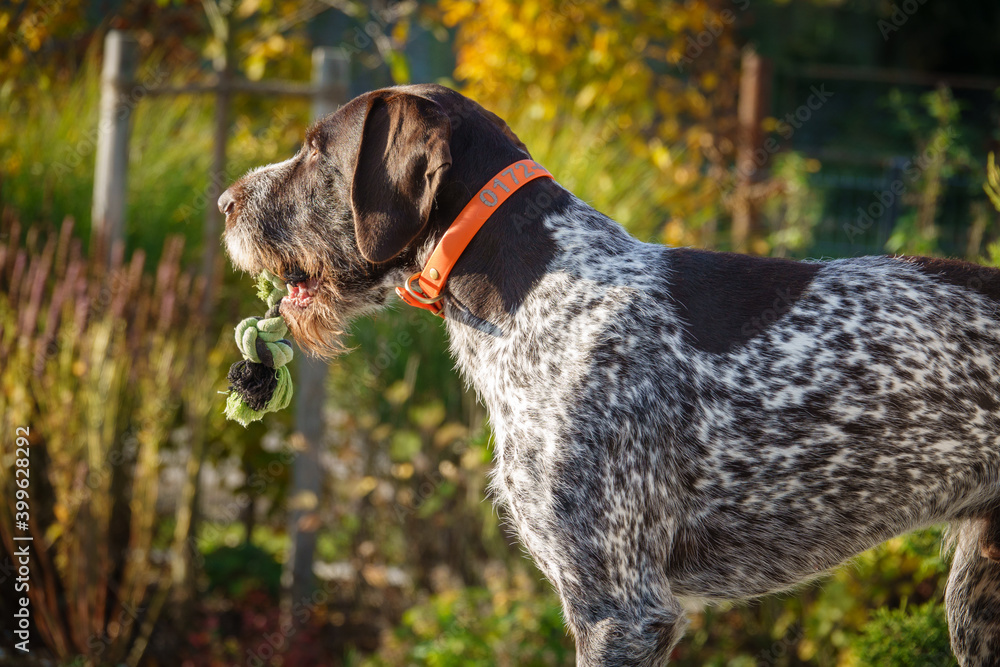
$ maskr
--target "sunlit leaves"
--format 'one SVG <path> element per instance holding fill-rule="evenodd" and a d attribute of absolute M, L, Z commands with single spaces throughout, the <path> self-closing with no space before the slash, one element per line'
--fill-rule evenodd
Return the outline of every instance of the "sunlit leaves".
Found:
<path fill-rule="evenodd" d="M 591 150 L 593 160 L 615 162 L 620 157 L 630 159 L 659 174 L 646 191 L 636 216 L 647 221 L 640 233 L 652 233 L 670 218 L 701 222 L 717 217 L 722 199 L 716 187 L 707 187 L 706 179 L 717 179 L 731 160 L 734 107 L 739 55 L 735 40 L 736 4 L 714 0 L 671 2 L 586 3 L 563 0 L 535 0 L 531 2 L 441 0 L 443 22 L 458 29 L 456 77 L 470 96 L 508 118 L 517 133 L 532 135 L 538 122 L 560 126 L 578 122 L 614 125 L 615 131 L 595 150 L 581 143 L 574 150 Z M 548 158 L 547 165 L 565 175 L 568 170 Z M 619 187 L 634 188 L 634 183 L 625 181 Z M 589 199 L 594 195 L 583 189 L 580 194 Z"/>

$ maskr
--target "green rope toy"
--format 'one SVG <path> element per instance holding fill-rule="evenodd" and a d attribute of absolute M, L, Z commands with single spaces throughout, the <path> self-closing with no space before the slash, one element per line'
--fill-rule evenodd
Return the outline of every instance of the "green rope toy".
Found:
<path fill-rule="evenodd" d="M 267 303 L 268 309 L 263 317 L 250 317 L 240 322 L 235 331 L 235 340 L 244 359 L 232 365 L 227 376 L 230 392 L 227 401 L 225 413 L 227 418 L 238 422 L 245 427 L 251 422 L 259 420 L 268 412 L 280 411 L 288 406 L 293 394 L 292 379 L 287 365 L 294 355 L 289 341 L 284 338 L 288 330 L 278 308 L 279 301 L 287 294 L 284 283 L 280 278 L 265 270 L 257 278 L 258 297 Z"/>

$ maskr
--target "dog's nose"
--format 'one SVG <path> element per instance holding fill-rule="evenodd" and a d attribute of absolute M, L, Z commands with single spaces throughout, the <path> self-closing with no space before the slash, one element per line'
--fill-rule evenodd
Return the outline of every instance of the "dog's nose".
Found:
<path fill-rule="evenodd" d="M 218 207 L 221 212 L 227 216 L 233 211 L 236 202 L 230 188 L 225 191 L 220 197 L 218 201 Z"/>

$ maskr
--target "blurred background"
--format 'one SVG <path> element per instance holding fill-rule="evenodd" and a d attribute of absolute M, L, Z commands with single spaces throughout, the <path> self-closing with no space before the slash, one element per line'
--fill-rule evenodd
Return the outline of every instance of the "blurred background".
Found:
<path fill-rule="evenodd" d="M 1000 176 L 990 157 L 1000 138 L 1000 7 L 994 0 L 628 0 L 429 1 L 279 0 L 8 0 L 0 4 L 0 382 L 0 665 L 365 665 L 571 665 L 574 653 L 555 597 L 485 496 L 492 456 L 487 416 L 455 374 L 437 318 L 401 307 L 353 325 L 350 354 L 327 366 L 295 362 L 296 404 L 246 429 L 223 420 L 225 371 L 239 356 L 231 335 L 239 319 L 262 311 L 249 276 L 234 273 L 221 255 L 216 197 L 246 169 L 292 155 L 312 118 L 365 91 L 394 83 L 437 81 L 456 87 L 503 117 L 561 183 L 647 241 L 801 258 L 918 252 L 998 264 Z M 952 665 L 941 606 L 947 563 L 940 550 L 941 527 L 889 542 L 815 584 L 779 597 L 698 612 L 674 657 L 679 665 Z M 33 536 L 30 566 L 31 652 L 15 651 L 15 535 Z M 16 428 L 30 429 L 30 519 L 26 531 L 14 522 Z"/>

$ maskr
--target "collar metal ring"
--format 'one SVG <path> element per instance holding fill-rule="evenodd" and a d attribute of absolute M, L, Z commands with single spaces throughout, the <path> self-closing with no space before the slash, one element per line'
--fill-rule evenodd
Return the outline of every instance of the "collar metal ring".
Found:
<path fill-rule="evenodd" d="M 436 297 L 431 298 L 424 295 L 418 283 L 416 290 L 421 290 L 419 293 L 413 289 L 412 283 L 419 280 L 420 274 L 419 272 L 412 275 L 404 284 L 405 289 L 412 298 L 422 304 L 433 304 L 443 299 L 443 294 L 441 294 Z"/>

